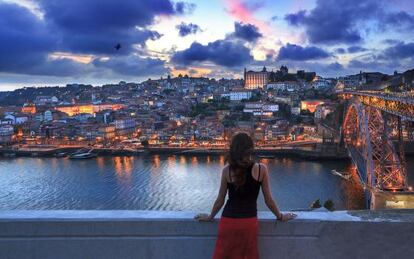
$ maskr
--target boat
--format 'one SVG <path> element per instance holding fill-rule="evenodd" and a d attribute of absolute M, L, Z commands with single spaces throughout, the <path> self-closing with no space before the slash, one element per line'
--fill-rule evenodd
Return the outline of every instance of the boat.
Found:
<path fill-rule="evenodd" d="M 65 152 L 57 152 L 59 153 L 55 153 L 54 156 L 57 158 L 63 158 L 67 156 L 67 153 Z"/>
<path fill-rule="evenodd" d="M 331 172 L 332 174 L 340 177 L 344 179 L 348 180 L 350 179 L 352 175 L 349 173 L 344 172 L 342 173 L 335 170 L 331 170 Z"/>
<path fill-rule="evenodd" d="M 263 158 L 270 159 L 275 157 L 271 155 L 270 155 L 258 155 L 259 158 Z"/>
<path fill-rule="evenodd" d="M 92 152 L 94 150 L 92 149 L 82 149 L 74 153 L 70 154 L 69 158 L 72 159 L 87 159 L 97 157 L 97 154 Z"/>

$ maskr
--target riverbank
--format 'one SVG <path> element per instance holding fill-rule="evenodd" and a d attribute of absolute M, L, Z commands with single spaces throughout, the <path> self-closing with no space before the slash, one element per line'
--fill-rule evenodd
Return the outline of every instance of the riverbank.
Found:
<path fill-rule="evenodd" d="M 349 159 L 348 154 L 345 149 L 337 148 L 337 145 L 309 144 L 298 146 L 281 146 L 269 148 L 257 148 L 255 152 L 257 156 L 265 158 L 274 158 L 278 157 L 299 158 L 309 160 L 345 160 Z M 134 156 L 150 154 L 151 155 L 157 154 L 174 155 L 225 155 L 229 150 L 221 148 L 207 148 L 185 147 L 145 147 L 147 148 L 129 149 L 101 148 L 93 148 L 93 152 L 100 156 Z M 61 147 L 42 145 L 24 147 L 17 149 L 0 149 L 0 156 L 7 157 L 52 157 L 60 153 L 70 154 L 82 148 L 91 148 L 86 146 L 69 146 Z M 414 155 L 414 142 L 407 142 L 405 145 L 405 151 L 406 155 L 410 156 Z"/>
<path fill-rule="evenodd" d="M 100 156 L 133 156 L 150 154 L 151 155 L 157 154 L 174 155 L 225 155 L 228 151 L 227 149 L 211 148 L 201 148 L 167 147 L 149 147 L 132 150 L 130 149 L 93 148 L 93 152 Z M 323 150 L 315 150 L 314 148 L 307 146 L 309 147 L 289 147 L 267 148 L 258 148 L 255 152 L 257 156 L 266 158 L 281 157 L 294 157 L 313 160 L 340 160 L 347 159 L 348 157 L 346 152 L 335 152 Z M 53 157 L 60 153 L 70 154 L 82 148 L 87 148 L 82 146 L 68 147 L 61 147 L 46 146 L 42 147 L 32 147 L 16 149 L 0 149 L 0 155 L 4 157 Z"/>

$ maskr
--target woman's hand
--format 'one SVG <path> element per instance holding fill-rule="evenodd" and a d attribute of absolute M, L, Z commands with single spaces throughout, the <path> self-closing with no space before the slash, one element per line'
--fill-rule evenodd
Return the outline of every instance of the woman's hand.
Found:
<path fill-rule="evenodd" d="M 285 214 L 281 214 L 281 218 L 277 219 L 283 222 L 285 222 L 296 218 L 297 216 L 296 214 L 292 213 L 283 213 Z"/>
<path fill-rule="evenodd" d="M 193 218 L 199 221 L 209 222 L 213 220 L 213 219 L 210 215 L 203 213 L 199 213 L 201 214 L 198 214 Z"/>

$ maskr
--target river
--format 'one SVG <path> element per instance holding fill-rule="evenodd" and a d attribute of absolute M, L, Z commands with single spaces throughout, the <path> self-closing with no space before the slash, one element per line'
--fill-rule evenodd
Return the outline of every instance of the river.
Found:
<path fill-rule="evenodd" d="M 188 211 L 209 211 L 217 195 L 221 169 L 225 162 L 224 156 L 147 155 L 136 157 L 100 157 L 88 160 L 72 160 L 65 158 L 24 158 L 0 159 L 0 209 L 5 210 L 29 209 L 42 210 L 167 210 Z M 281 209 L 306 209 L 315 199 L 321 199 L 322 203 L 328 199 L 333 201 L 336 209 L 364 209 L 363 192 L 355 173 L 351 180 L 347 181 L 331 174 L 331 170 L 344 171 L 352 171 L 352 165 L 347 161 L 310 161 L 287 158 L 259 159 L 268 166 L 270 175 L 272 192 Z M 258 210 L 267 210 L 261 193 L 258 203 Z M 409 162 L 409 168 L 414 170 L 414 162 Z"/>

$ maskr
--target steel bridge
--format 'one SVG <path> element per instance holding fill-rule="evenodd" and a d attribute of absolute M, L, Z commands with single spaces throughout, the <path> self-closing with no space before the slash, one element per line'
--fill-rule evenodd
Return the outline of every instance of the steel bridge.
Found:
<path fill-rule="evenodd" d="M 343 139 L 350 156 L 356 168 L 367 195 L 367 204 L 370 208 L 405 207 L 414 207 L 414 196 L 407 182 L 407 176 L 403 141 L 405 132 L 407 138 L 411 138 L 414 119 L 414 96 L 410 93 L 396 94 L 362 91 L 345 91 L 339 94 L 347 101 L 347 105 L 342 129 Z"/>

